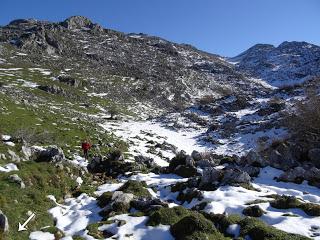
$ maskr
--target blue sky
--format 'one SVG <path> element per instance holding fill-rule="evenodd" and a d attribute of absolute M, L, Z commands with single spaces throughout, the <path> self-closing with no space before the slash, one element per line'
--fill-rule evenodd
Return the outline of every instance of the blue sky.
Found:
<path fill-rule="evenodd" d="M 320 0 L 314 0 L 51 0 L 0 0 L 0 25 L 5 25 L 13 19 L 22 18 L 32 18 L 55 21 L 61 21 L 72 15 L 83 15 L 106 27 L 124 32 L 141 32 L 162 37 L 166 39 L 180 43 L 189 43 L 203 50 L 225 56 L 235 56 L 253 45 L 257 43 L 269 43 L 277 45 L 286 40 L 291 41 L 305 41 L 320 45 Z"/>

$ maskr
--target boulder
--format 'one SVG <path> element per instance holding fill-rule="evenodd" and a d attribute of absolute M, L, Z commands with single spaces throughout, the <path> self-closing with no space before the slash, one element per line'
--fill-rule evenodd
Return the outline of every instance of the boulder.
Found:
<path fill-rule="evenodd" d="M 12 150 L 8 150 L 8 152 L 10 159 L 14 162 L 20 162 L 21 160 L 19 156 L 13 151 Z"/>
<path fill-rule="evenodd" d="M 169 206 L 168 203 L 163 202 L 159 199 L 144 199 L 142 200 L 139 199 L 131 201 L 131 206 L 135 209 L 146 213 L 160 208 L 163 207 L 167 207 Z"/>
<path fill-rule="evenodd" d="M 198 175 L 197 170 L 196 168 L 192 166 L 180 165 L 174 170 L 174 173 L 182 177 L 186 178 L 193 177 Z"/>
<path fill-rule="evenodd" d="M 138 163 L 146 165 L 148 168 L 152 168 L 157 167 L 157 164 L 155 163 L 153 158 L 146 157 L 141 155 L 133 157 L 135 158 L 135 162 Z"/>
<path fill-rule="evenodd" d="M 18 183 L 16 184 L 20 185 L 21 190 L 22 189 L 25 188 L 25 184 L 21 178 L 16 174 L 12 174 L 14 175 L 10 175 L 8 178 L 9 181 L 13 183 Z"/>
<path fill-rule="evenodd" d="M 249 184 L 251 179 L 251 178 L 248 173 L 236 168 L 232 169 L 227 169 L 224 173 L 223 180 L 222 178 L 221 184 L 224 185 L 243 184 L 241 183 Z"/>
<path fill-rule="evenodd" d="M 193 161 L 197 161 L 195 162 L 199 161 L 203 159 L 201 153 L 199 153 L 199 152 L 194 150 L 191 154 L 191 157 L 195 160 Z"/>
<path fill-rule="evenodd" d="M 50 146 L 45 149 L 36 147 L 33 147 L 32 150 L 32 158 L 37 162 L 57 162 L 61 161 L 65 159 L 65 156 L 63 151 L 60 147 L 54 146 Z"/>
<path fill-rule="evenodd" d="M 304 168 L 300 167 L 296 167 L 294 168 L 289 170 L 283 173 L 278 177 L 278 181 L 288 182 L 292 182 L 300 184 L 302 183 L 306 176 L 306 172 Z"/>
<path fill-rule="evenodd" d="M 250 177 L 256 177 L 258 176 L 260 172 L 260 168 L 259 167 L 251 166 L 243 166 L 245 167 L 240 167 L 240 169 L 244 172 L 248 173 Z"/>
<path fill-rule="evenodd" d="M 269 163 L 272 167 L 280 169 L 285 171 L 291 169 L 291 168 L 299 166 L 299 162 L 293 157 L 290 151 L 290 149 L 288 149 L 285 147 L 283 147 L 287 149 L 282 149 L 283 151 L 276 150 L 272 150 L 269 157 Z"/>
<path fill-rule="evenodd" d="M 260 217 L 265 213 L 263 209 L 261 209 L 259 205 L 253 205 L 255 206 L 250 206 L 244 209 L 242 213 L 247 216 L 256 217 Z"/>
<path fill-rule="evenodd" d="M 1 232 L 5 232 L 9 231 L 9 225 L 8 220 L 5 214 L 0 210 L 0 234 Z"/>
<path fill-rule="evenodd" d="M 207 168 L 203 170 L 200 182 L 200 186 L 204 186 L 210 184 L 217 184 L 221 179 L 223 175 L 222 170 L 218 170 L 212 167 L 213 168 Z"/>
<path fill-rule="evenodd" d="M 320 148 L 312 148 L 314 149 L 310 149 L 308 153 L 308 157 L 310 160 L 315 166 L 315 167 L 320 168 Z"/>
<path fill-rule="evenodd" d="M 320 188 L 320 169 L 316 168 L 317 167 L 313 167 L 309 169 L 305 172 L 305 176 L 304 174 L 306 180 L 308 180 L 309 184 L 317 187 Z"/>
<path fill-rule="evenodd" d="M 58 81 L 66 84 L 70 86 L 77 87 L 79 87 L 81 84 L 82 83 L 78 80 L 72 77 L 63 75 L 61 75 L 57 77 Z"/>
<path fill-rule="evenodd" d="M 120 202 L 121 203 L 128 204 L 134 199 L 134 195 L 131 193 L 124 193 L 121 191 L 115 191 L 112 196 L 111 201 L 114 203 Z"/>
<path fill-rule="evenodd" d="M 179 152 L 174 158 L 172 158 L 169 164 L 169 168 L 168 166 L 169 172 L 173 172 L 179 165 L 184 165 L 186 164 L 186 160 L 187 156 L 185 152 L 183 151 Z"/>
<path fill-rule="evenodd" d="M 217 166 L 217 164 L 213 161 L 207 159 L 203 159 L 201 160 L 195 162 L 197 163 L 195 163 L 197 167 L 199 167 L 203 169 L 207 168 L 211 168 Z"/>
<path fill-rule="evenodd" d="M 259 167 L 264 167 L 266 166 L 266 162 L 264 160 L 256 151 L 252 150 L 243 158 L 242 157 L 240 164 L 243 165 L 247 165 Z"/>
<path fill-rule="evenodd" d="M 189 166 L 194 167 L 195 166 L 195 162 L 193 158 L 191 156 L 187 156 L 185 162 L 186 162 L 186 166 Z"/>
<path fill-rule="evenodd" d="M 48 93 L 55 94 L 65 94 L 65 93 L 64 89 L 59 86 L 55 85 L 41 85 L 37 87 L 39 89 Z"/>

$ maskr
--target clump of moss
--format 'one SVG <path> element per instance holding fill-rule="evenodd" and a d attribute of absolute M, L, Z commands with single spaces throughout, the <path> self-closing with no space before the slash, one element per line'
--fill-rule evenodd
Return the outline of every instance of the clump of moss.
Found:
<path fill-rule="evenodd" d="M 276 199 L 270 202 L 270 205 L 275 208 L 280 209 L 286 209 L 295 208 L 299 208 L 299 207 L 301 203 L 298 199 L 292 196 L 277 196 Z"/>
<path fill-rule="evenodd" d="M 151 213 L 148 220 L 147 225 L 152 226 L 156 226 L 160 224 L 165 225 L 173 225 L 184 217 L 189 215 L 193 212 L 181 206 L 176 206 L 178 207 L 168 208 L 162 208 L 156 211 Z"/>
<path fill-rule="evenodd" d="M 147 198 L 152 196 L 151 195 L 149 191 L 147 190 L 147 186 L 145 182 L 143 182 L 132 180 L 128 180 L 125 184 L 118 189 L 118 191 L 122 191 L 125 193 L 131 193 L 138 197 L 143 197 Z"/>
<path fill-rule="evenodd" d="M 240 183 L 242 184 L 238 184 L 238 186 L 242 187 L 248 190 L 260 192 L 261 190 L 254 187 L 253 186 L 251 183 Z"/>
<path fill-rule="evenodd" d="M 244 209 L 242 213 L 247 216 L 256 217 L 261 217 L 265 212 L 258 206 L 260 205 L 253 205 L 255 206 L 250 206 Z"/>
<path fill-rule="evenodd" d="M 147 215 L 143 212 L 139 211 L 140 212 L 130 213 L 129 216 L 136 217 L 141 217 Z"/>
<path fill-rule="evenodd" d="M 98 206 L 102 208 L 109 204 L 111 201 L 113 193 L 111 192 L 106 192 L 104 193 L 97 198 L 97 202 Z"/>
<path fill-rule="evenodd" d="M 113 222 L 107 221 L 102 221 L 104 222 L 92 223 L 94 224 L 89 224 L 86 229 L 88 230 L 88 234 L 96 239 L 103 239 L 113 236 L 111 235 L 114 235 L 107 231 L 100 231 L 98 228 L 106 224 L 110 224 Z"/>
<path fill-rule="evenodd" d="M 244 237 L 244 236 L 248 236 L 253 240 L 306 240 L 310 238 L 308 238 L 300 235 L 287 233 L 283 231 L 277 229 L 273 227 L 268 225 L 261 221 L 255 218 L 246 218 L 242 220 L 241 220 L 239 224 L 240 224 L 240 235 Z"/>
<path fill-rule="evenodd" d="M 212 222 L 208 220 L 202 215 L 198 213 L 193 214 L 185 217 L 173 225 L 171 226 L 170 231 L 175 238 L 175 239 L 180 240 L 200 240 L 204 239 L 211 240 L 219 240 L 226 239 L 215 227 Z"/>
<path fill-rule="evenodd" d="M 203 212 L 202 214 L 208 219 L 213 222 L 217 229 L 219 229 L 220 232 L 226 233 L 228 227 L 233 224 L 239 224 L 239 223 L 242 219 L 240 215 L 232 214 L 232 215 L 218 214 L 207 213 Z"/>
<path fill-rule="evenodd" d="M 268 200 L 256 199 L 257 200 L 250 201 L 244 204 L 247 205 L 251 205 L 256 204 L 270 202 Z"/>
<path fill-rule="evenodd" d="M 80 187 L 75 189 L 72 193 L 73 198 L 74 197 L 77 197 L 84 193 L 89 194 L 87 195 L 93 196 L 95 191 L 96 191 L 96 186 L 86 185 L 81 185 Z"/>
<path fill-rule="evenodd" d="M 84 240 L 86 239 L 80 236 L 73 236 L 73 238 L 72 236 L 73 240 Z"/>
<path fill-rule="evenodd" d="M 301 209 L 307 214 L 311 216 L 320 216 L 320 205 L 312 203 L 305 203 L 296 198 L 292 196 L 277 196 L 276 199 L 270 202 L 270 205 L 275 208 L 280 209 L 300 208 Z"/>
<path fill-rule="evenodd" d="M 54 226 L 52 226 L 50 227 L 45 229 L 45 231 L 50 233 L 53 234 L 54 234 L 55 238 L 56 239 L 60 239 L 64 237 L 65 236 L 63 232 L 61 230 Z"/>

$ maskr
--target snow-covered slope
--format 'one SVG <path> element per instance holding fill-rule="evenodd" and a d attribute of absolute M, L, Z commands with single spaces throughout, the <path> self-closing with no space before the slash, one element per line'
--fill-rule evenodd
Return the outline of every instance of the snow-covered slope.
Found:
<path fill-rule="evenodd" d="M 245 71 L 256 77 L 264 80 L 274 86 L 279 86 L 292 85 L 303 82 L 315 76 L 320 76 L 320 47 L 306 42 L 283 42 L 277 48 L 272 45 L 264 44 L 258 44 L 237 56 L 229 59 L 231 62 L 235 62 L 240 71 Z"/>

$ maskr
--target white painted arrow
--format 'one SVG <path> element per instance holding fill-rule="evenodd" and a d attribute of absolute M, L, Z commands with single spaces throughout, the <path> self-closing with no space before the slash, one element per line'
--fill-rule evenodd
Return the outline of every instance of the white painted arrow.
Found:
<path fill-rule="evenodd" d="M 19 221 L 19 225 L 18 229 L 19 233 L 20 231 L 24 231 L 27 230 L 26 225 L 30 222 L 33 217 L 35 217 L 35 215 L 36 214 L 32 213 L 29 218 L 25 221 L 25 223 L 21 225 Z"/>

